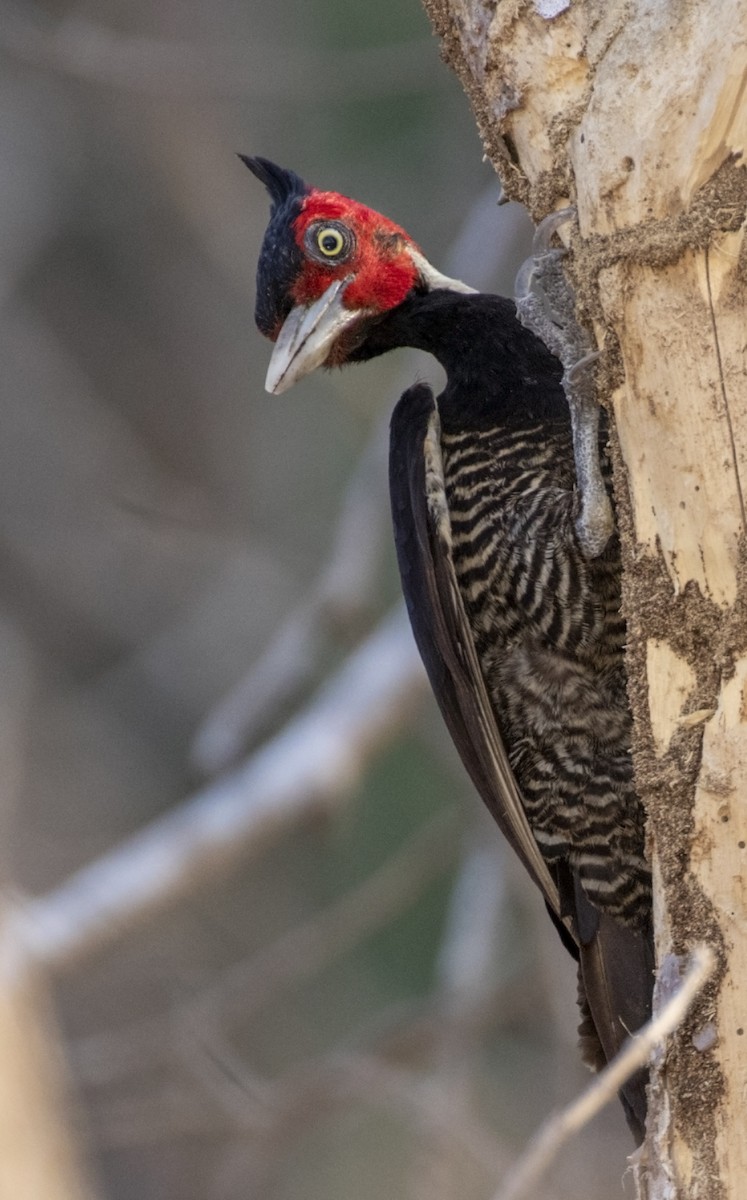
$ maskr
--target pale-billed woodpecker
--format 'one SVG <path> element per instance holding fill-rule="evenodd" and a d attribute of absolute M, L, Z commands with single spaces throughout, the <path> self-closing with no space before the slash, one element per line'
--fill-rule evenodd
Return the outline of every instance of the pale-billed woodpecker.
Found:
<path fill-rule="evenodd" d="M 614 532 L 601 554 L 590 554 L 579 535 L 574 445 L 561 364 L 538 337 L 519 322 L 513 300 L 476 291 L 436 271 L 402 229 L 376 212 L 341 195 L 312 188 L 294 173 L 261 158 L 243 158 L 270 193 L 272 209 L 258 264 L 256 318 L 260 332 L 275 342 L 266 389 L 278 394 L 314 369 L 363 361 L 400 346 L 430 351 L 446 371 L 446 387 L 436 400 L 427 384 L 416 384 L 401 396 L 391 420 L 390 491 L 398 563 L 413 632 L 443 716 L 470 776 L 502 831 L 539 887 L 562 938 L 579 964 L 580 1041 L 586 1062 L 599 1069 L 650 1016 L 653 975 L 650 872 L 644 857 L 644 815 L 634 785 L 630 747 L 631 722 L 623 657 L 625 626 L 621 615 L 619 542 Z M 636 1141 L 644 1136 L 647 1076 L 641 1071 L 623 1087 L 621 1098 Z M 609 476 L 603 429 L 598 448 L 606 481 Z"/>

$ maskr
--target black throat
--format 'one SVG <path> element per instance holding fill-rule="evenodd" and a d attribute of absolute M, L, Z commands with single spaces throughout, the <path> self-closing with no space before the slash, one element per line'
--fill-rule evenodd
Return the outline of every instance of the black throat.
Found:
<path fill-rule="evenodd" d="M 398 347 L 411 347 L 431 352 L 447 373 L 447 386 L 437 400 L 442 424 L 445 432 L 502 424 L 519 427 L 542 421 L 569 421 L 568 407 L 561 383 L 562 365 L 535 335 L 519 323 L 513 301 L 499 296 L 479 293 L 469 294 L 441 289 L 432 291 L 413 291 L 398 308 L 358 327 L 362 340 L 350 352 L 346 361 L 363 361 Z"/>

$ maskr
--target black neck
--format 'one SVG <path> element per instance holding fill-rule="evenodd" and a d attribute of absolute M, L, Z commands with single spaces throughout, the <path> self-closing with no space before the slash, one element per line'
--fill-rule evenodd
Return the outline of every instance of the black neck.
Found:
<path fill-rule="evenodd" d="M 350 353 L 349 360 L 358 361 L 374 357 L 396 347 L 408 346 L 431 352 L 447 372 L 447 385 L 438 402 L 443 427 L 448 430 L 501 422 L 520 426 L 549 419 L 568 420 L 568 410 L 561 384 L 562 366 L 538 338 L 519 323 L 513 301 L 495 295 L 458 293 L 442 289 L 429 292 L 412 292 L 400 306 L 365 326 L 364 340 Z"/>

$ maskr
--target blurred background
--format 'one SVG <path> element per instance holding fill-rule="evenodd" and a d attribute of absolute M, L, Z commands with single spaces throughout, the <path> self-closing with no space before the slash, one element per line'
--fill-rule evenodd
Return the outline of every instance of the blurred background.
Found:
<path fill-rule="evenodd" d="M 399 601 L 386 502 L 386 424 L 394 399 L 417 376 L 439 381 L 435 365 L 404 353 L 341 374 L 313 376 L 281 399 L 263 393 L 269 349 L 253 328 L 254 269 L 268 210 L 265 194 L 234 153 L 260 153 L 385 212 L 408 230 L 437 267 L 505 292 L 528 246 L 528 221 L 513 205 L 497 208 L 499 190 L 458 83 L 443 65 L 418 0 L 188 0 L 0 3 L 0 259 L 3 434 L 0 445 L 0 686 L 5 885 L 52 903 L 67 878 L 197 794 L 206 802 L 227 781 L 241 799 L 242 768 L 302 715 L 314 712 L 328 680 L 355 690 L 366 723 L 366 662 L 359 655 Z M 372 1200 L 376 1197 L 486 1200 L 547 1110 L 572 1098 L 587 1080 L 575 1050 L 575 974 L 531 889 L 507 856 L 458 764 L 397 620 L 383 627 L 405 673 L 379 703 L 376 731 L 300 795 L 292 818 L 191 877 L 178 896 L 77 955 L 60 955 L 48 977 L 70 1071 L 69 1115 L 100 1200 Z M 629 1137 L 619 1110 L 608 1110 L 560 1159 L 539 1198 L 620 1196 Z M 309 742 L 288 740 L 285 752 L 303 757 Z"/>

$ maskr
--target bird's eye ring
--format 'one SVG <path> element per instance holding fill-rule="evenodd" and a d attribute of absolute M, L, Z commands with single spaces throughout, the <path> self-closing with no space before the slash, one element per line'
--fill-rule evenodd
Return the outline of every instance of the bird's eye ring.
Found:
<path fill-rule="evenodd" d="M 313 257 L 326 262 L 336 262 L 343 261 L 348 258 L 353 248 L 354 241 L 352 233 L 346 225 L 336 222 L 317 223 L 309 228 L 306 237 L 306 247 Z"/>

